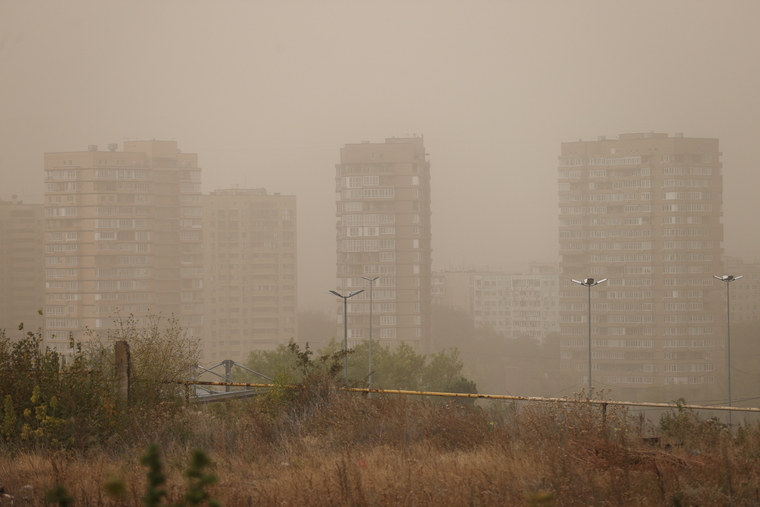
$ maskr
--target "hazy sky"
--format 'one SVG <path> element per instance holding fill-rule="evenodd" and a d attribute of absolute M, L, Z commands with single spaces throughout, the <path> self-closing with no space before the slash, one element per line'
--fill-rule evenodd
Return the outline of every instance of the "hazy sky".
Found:
<path fill-rule="evenodd" d="M 204 192 L 237 184 L 298 195 L 300 309 L 335 307 L 324 291 L 335 287 L 334 169 L 342 144 L 422 133 L 432 166 L 434 270 L 465 266 L 517 269 L 531 261 L 557 258 L 557 159 L 561 142 L 646 131 L 719 138 L 724 156 L 726 253 L 760 258 L 760 234 L 754 225 L 760 215 L 758 138 L 760 133 L 760 2 L 752 1 L 408 1 L 145 1 L 113 2 L 0 0 L 0 199 L 17 193 L 28 202 L 43 202 L 43 152 L 85 150 L 90 143 L 100 145 L 132 139 L 175 139 L 183 151 L 199 153 Z"/>

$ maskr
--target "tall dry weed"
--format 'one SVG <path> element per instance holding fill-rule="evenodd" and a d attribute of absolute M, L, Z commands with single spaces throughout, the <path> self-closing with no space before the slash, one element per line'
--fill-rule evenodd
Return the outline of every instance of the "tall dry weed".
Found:
<path fill-rule="evenodd" d="M 752 505 L 757 502 L 760 479 L 760 426 L 744 424 L 734 435 L 719 428 L 716 438 L 711 429 L 714 423 L 690 417 L 676 438 L 621 409 L 572 403 L 554 404 L 497 403 L 472 407 L 435 403 L 417 398 L 397 396 L 364 397 L 327 388 L 297 407 L 292 400 L 273 411 L 263 400 L 238 401 L 212 406 L 173 407 L 160 422 L 167 428 L 142 429 L 145 441 L 155 439 L 165 457 L 168 499 L 181 501 L 184 482 L 181 472 L 193 447 L 206 450 L 219 481 L 209 492 L 224 505 L 355 506 L 454 505 Z M 103 484 L 116 475 L 125 483 L 126 504 L 138 506 L 145 487 L 145 473 L 138 460 L 145 447 L 124 445 L 120 452 L 61 453 L 58 457 L 35 453 L 0 458 L 0 476 L 7 491 L 17 495 L 32 491 L 29 505 L 42 505 L 42 493 L 56 482 L 65 485 L 80 505 L 118 505 L 103 493 Z"/>

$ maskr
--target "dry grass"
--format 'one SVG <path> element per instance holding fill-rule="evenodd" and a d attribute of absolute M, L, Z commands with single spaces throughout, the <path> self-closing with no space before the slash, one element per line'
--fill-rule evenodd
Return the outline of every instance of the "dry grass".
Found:
<path fill-rule="evenodd" d="M 760 428 L 748 425 L 732 436 L 722 427 L 687 416 L 676 435 L 661 435 L 660 445 L 650 446 L 641 439 L 656 430 L 628 417 L 624 411 L 608 411 L 604 417 L 599 408 L 575 405 L 502 405 L 485 408 L 431 403 L 402 397 L 367 398 L 328 390 L 304 404 L 276 409 L 259 401 L 239 402 L 223 406 L 193 407 L 163 411 L 153 421 L 134 428 L 135 436 L 85 453 L 0 452 L 0 484 L 14 497 L 15 505 L 44 505 L 44 493 L 57 482 L 66 486 L 79 505 L 140 505 L 145 485 L 145 471 L 138 458 L 148 443 L 159 443 L 171 486 L 168 502 L 178 501 L 184 490 L 182 472 L 187 465 L 191 448 L 202 448 L 211 456 L 219 482 L 210 492 L 226 506 L 304 506 L 605 505 L 760 505 Z M 102 484 L 114 476 L 126 482 L 127 496 L 119 501 L 105 495 Z"/>

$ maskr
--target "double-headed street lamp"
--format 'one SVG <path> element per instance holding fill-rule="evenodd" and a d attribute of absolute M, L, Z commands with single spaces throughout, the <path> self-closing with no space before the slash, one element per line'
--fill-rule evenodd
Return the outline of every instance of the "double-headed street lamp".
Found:
<path fill-rule="evenodd" d="M 597 281 L 593 278 L 587 278 L 582 281 L 572 279 L 572 282 L 588 287 L 588 397 L 591 398 L 592 382 L 592 359 L 591 344 L 592 340 L 591 303 L 591 287 L 595 286 L 608 280 L 606 278 Z"/>
<path fill-rule="evenodd" d="M 354 291 L 345 296 L 337 292 L 332 290 L 327 292 L 343 299 L 344 307 L 344 379 L 346 386 L 348 383 L 348 373 L 347 334 L 347 300 L 352 297 L 364 291 L 363 289 L 361 290 Z"/>
<path fill-rule="evenodd" d="M 731 380 L 731 362 L 730 339 L 730 283 L 743 277 L 743 275 L 735 277 L 732 275 L 724 275 L 721 277 L 713 275 L 713 277 L 726 283 L 726 294 L 727 316 L 727 358 L 728 402 L 728 406 L 732 407 Z M 731 426 L 732 420 L 732 413 L 729 409 L 728 415 L 729 427 Z"/>
<path fill-rule="evenodd" d="M 381 277 L 378 276 L 373 278 L 363 277 L 362 278 L 370 282 L 370 323 L 369 330 L 370 328 L 369 337 L 369 362 L 368 385 L 369 389 L 373 388 L 372 387 L 372 360 L 373 332 L 373 318 L 372 320 L 373 312 L 373 296 L 373 290 L 374 282 Z M 368 392 L 368 396 L 372 395 Z"/>

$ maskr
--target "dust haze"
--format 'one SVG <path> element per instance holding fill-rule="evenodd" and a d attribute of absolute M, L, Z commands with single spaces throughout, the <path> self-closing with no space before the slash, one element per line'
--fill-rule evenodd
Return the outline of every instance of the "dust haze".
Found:
<path fill-rule="evenodd" d="M 433 268 L 524 269 L 529 261 L 557 258 L 557 159 L 561 142 L 629 132 L 683 132 L 686 137 L 719 137 L 724 157 L 725 253 L 758 258 L 760 238 L 750 226 L 759 214 L 756 140 L 760 131 L 760 63 L 755 54 L 760 44 L 760 3 L 672 1 L 507 2 L 399 1 L 369 2 L 203 2 L 199 1 L 131 2 L 30 2 L 4 0 L 0 6 L 0 200 L 17 193 L 27 203 L 43 202 L 43 152 L 72 151 L 137 139 L 177 140 L 182 151 L 199 153 L 204 193 L 223 187 L 264 187 L 270 192 L 298 195 L 299 293 L 300 310 L 334 309 L 334 301 L 324 293 L 335 285 L 335 233 L 334 168 L 343 144 L 410 135 L 424 135 L 432 173 Z"/>

